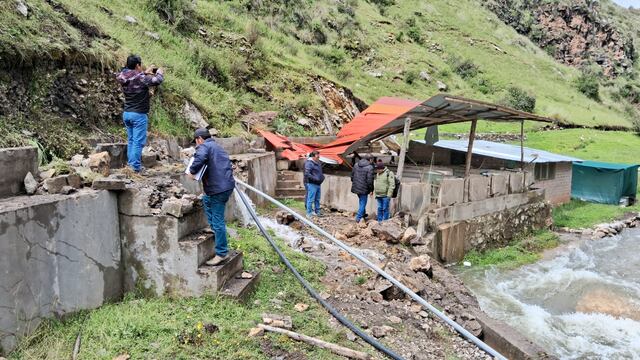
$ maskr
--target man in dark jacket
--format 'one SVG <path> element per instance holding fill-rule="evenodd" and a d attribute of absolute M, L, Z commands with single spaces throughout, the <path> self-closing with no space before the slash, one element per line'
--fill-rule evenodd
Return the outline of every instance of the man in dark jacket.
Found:
<path fill-rule="evenodd" d="M 117 81 L 121 84 L 125 97 L 123 120 L 126 127 L 128 139 L 127 157 L 129 166 L 136 172 L 141 172 L 141 161 L 142 149 L 146 142 L 147 132 L 148 114 L 150 107 L 149 87 L 160 85 L 164 80 L 162 68 L 155 68 L 152 64 L 143 72 L 141 58 L 137 55 L 129 55 L 126 66 L 117 76 Z"/>
<path fill-rule="evenodd" d="M 355 165 L 352 170 L 351 177 L 352 185 L 351 192 L 357 195 L 359 200 L 359 207 L 356 216 L 356 222 L 359 222 L 365 215 L 368 197 L 368 195 L 372 193 L 373 189 L 374 175 L 374 170 L 370 160 L 366 157 L 362 157 Z"/>
<path fill-rule="evenodd" d="M 227 260 L 228 254 L 227 237 L 225 219 L 225 207 L 235 187 L 231 163 L 228 155 L 225 150 L 214 141 L 207 129 L 201 128 L 195 131 L 195 140 L 197 145 L 193 163 L 189 169 L 189 173 L 193 176 L 199 172 L 203 166 L 207 166 L 202 177 L 204 193 L 202 200 L 208 222 L 215 235 L 215 257 L 206 263 L 209 265 L 218 265 Z"/>
<path fill-rule="evenodd" d="M 306 213 L 309 218 L 315 215 L 319 216 L 321 215 L 320 208 L 321 185 L 325 178 L 322 172 L 322 166 L 320 162 L 319 151 L 311 151 L 309 158 L 305 161 L 304 168 L 304 181 L 307 190 L 306 197 Z"/>

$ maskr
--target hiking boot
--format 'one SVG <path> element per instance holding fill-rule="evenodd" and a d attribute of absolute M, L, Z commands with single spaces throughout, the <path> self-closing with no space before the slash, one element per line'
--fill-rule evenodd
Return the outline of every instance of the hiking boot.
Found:
<path fill-rule="evenodd" d="M 223 264 L 229 257 L 228 255 L 222 256 L 216 255 L 214 258 L 206 262 L 206 265 L 213 266 L 215 266 Z"/>

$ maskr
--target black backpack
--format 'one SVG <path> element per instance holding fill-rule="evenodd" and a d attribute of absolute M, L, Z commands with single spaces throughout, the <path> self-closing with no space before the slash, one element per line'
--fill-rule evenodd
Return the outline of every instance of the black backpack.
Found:
<path fill-rule="evenodd" d="M 393 198 L 397 198 L 401 184 L 400 181 L 397 176 L 394 175 L 394 180 L 395 186 L 391 197 Z"/>

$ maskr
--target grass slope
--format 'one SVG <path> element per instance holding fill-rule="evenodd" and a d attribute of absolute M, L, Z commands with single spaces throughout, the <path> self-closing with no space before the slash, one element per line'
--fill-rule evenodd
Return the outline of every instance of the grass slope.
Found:
<path fill-rule="evenodd" d="M 553 248 L 557 246 L 559 240 L 556 234 L 547 230 L 541 230 L 539 231 L 521 236 L 513 241 L 510 245 L 500 248 L 492 249 L 482 252 L 473 250 L 465 255 L 464 261 L 468 261 L 474 266 L 486 267 L 489 266 L 497 266 L 507 268 L 514 268 L 531 263 L 535 262 L 540 259 L 541 254 L 544 250 Z"/>
<path fill-rule="evenodd" d="M 245 306 L 229 300 L 207 296 L 193 299 L 141 298 L 129 293 L 122 302 L 106 305 L 96 310 L 79 313 L 62 322 L 58 320 L 48 320 L 11 355 L 8 359 L 70 359 L 77 333 L 82 330 L 82 346 L 79 356 L 83 359 L 110 359 L 121 354 L 130 354 L 132 359 L 265 359 L 270 358 L 261 347 L 261 337 L 253 338 L 247 336 L 249 329 L 261 321 L 261 314 L 265 312 L 292 316 L 295 331 L 353 348 L 354 344 L 348 341 L 344 329 L 337 330 L 329 324 L 330 315 L 310 297 L 289 271 L 281 264 L 275 253 L 255 229 L 238 229 L 240 237 L 230 242 L 230 246 L 245 252 L 245 268 L 261 270 L 262 277 L 255 293 Z M 280 246 L 304 277 L 313 284 L 316 289 L 321 289 L 319 279 L 324 272 L 324 265 L 290 249 L 279 240 Z M 338 359 L 329 352 L 291 340 L 283 336 L 267 335 L 275 350 L 298 351 L 313 359 Z M 309 304 L 310 308 L 302 314 L 292 309 L 298 301 Z M 219 331 L 210 335 L 202 326 L 209 323 L 219 326 Z M 184 344 L 184 335 L 192 336 L 197 342 Z"/>

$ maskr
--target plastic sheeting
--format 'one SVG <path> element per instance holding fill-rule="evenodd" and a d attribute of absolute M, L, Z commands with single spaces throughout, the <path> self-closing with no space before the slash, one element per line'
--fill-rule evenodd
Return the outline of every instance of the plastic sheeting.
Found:
<path fill-rule="evenodd" d="M 572 197 L 580 200 L 598 203 L 609 204 L 619 204 L 621 197 L 628 197 L 635 199 L 637 191 L 638 165 L 632 165 L 608 163 L 589 161 L 573 162 L 572 185 Z"/>

